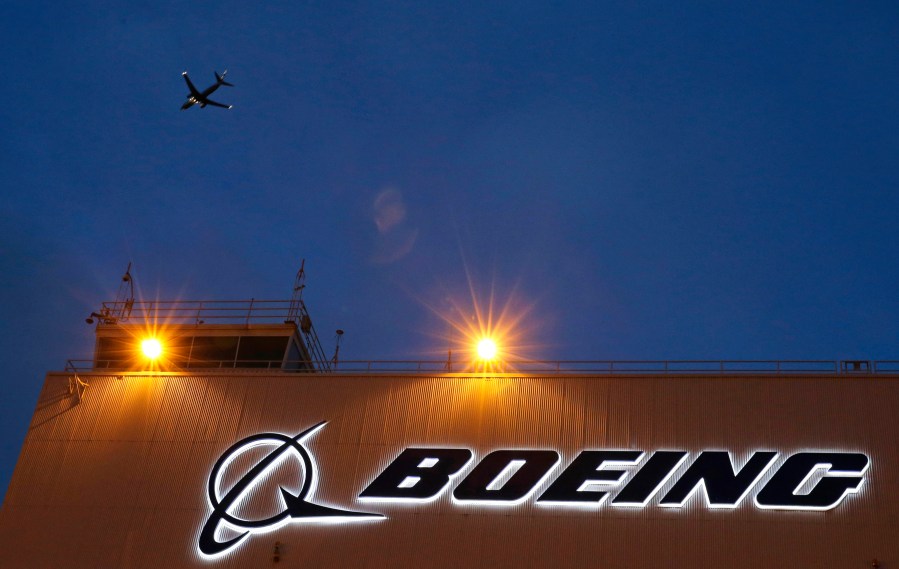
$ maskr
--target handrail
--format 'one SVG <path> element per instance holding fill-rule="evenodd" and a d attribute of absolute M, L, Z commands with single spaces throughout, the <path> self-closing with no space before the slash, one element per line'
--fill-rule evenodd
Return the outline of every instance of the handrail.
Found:
<path fill-rule="evenodd" d="M 120 319 L 116 322 L 146 321 L 163 322 L 172 324 L 183 323 L 200 324 L 211 320 L 220 323 L 248 324 L 253 323 L 281 323 L 293 321 L 297 318 L 295 303 L 290 300 L 266 300 L 251 299 L 247 300 L 170 300 L 134 301 L 131 306 L 128 319 Z M 101 314 L 115 314 L 122 310 L 124 302 L 102 302 Z"/>
<path fill-rule="evenodd" d="M 634 375 L 639 374 L 684 375 L 713 375 L 770 374 L 779 376 L 805 374 L 844 375 L 872 375 L 899 374 L 899 360 L 633 360 L 510 360 L 484 365 L 462 365 L 444 360 L 341 360 L 338 366 L 330 361 L 226 360 L 222 361 L 190 362 L 182 367 L 176 362 L 158 365 L 157 371 L 197 371 L 215 369 L 233 369 L 295 373 L 426 373 L 430 374 L 469 373 L 578 374 Z M 126 360 L 73 360 L 67 360 L 66 371 L 136 371 Z"/>

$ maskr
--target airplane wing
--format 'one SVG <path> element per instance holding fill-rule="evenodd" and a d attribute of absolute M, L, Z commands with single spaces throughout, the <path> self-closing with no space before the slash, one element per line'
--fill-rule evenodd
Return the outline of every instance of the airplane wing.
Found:
<path fill-rule="evenodd" d="M 227 105 L 223 104 L 207 99 L 205 100 L 206 104 L 210 105 L 227 109 L 231 109 L 232 107 L 231 105 Z"/>
<path fill-rule="evenodd" d="M 200 95 L 199 91 L 198 91 L 189 78 L 186 71 L 181 74 L 182 75 L 191 93 L 195 97 L 199 97 Z"/>

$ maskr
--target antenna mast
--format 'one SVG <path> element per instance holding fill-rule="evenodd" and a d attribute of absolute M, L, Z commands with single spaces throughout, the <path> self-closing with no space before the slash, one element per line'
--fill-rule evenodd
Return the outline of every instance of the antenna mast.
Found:
<path fill-rule="evenodd" d="M 338 365 L 338 361 L 340 345 L 341 340 L 345 332 L 341 329 L 336 329 L 336 345 L 334 355 L 332 359 L 332 363 L 336 369 Z"/>
<path fill-rule="evenodd" d="M 107 325 L 127 321 L 130 317 L 134 303 L 134 282 L 130 270 L 133 265 L 130 261 L 121 280 L 115 301 L 110 305 L 104 301 L 100 312 L 92 312 L 89 317 L 84 320 L 88 324 L 94 324 L 94 318 L 99 319 L 102 323 Z"/>
<path fill-rule="evenodd" d="M 296 274 L 288 316 L 289 320 L 296 320 L 302 306 L 304 309 L 302 298 L 302 292 L 305 287 L 305 270 L 304 272 L 305 258 L 301 262 L 301 266 Z"/>
<path fill-rule="evenodd" d="M 312 324 L 311 318 L 302 299 L 302 292 L 305 287 L 305 273 L 304 269 L 305 259 L 303 259 L 296 276 L 288 314 L 287 323 L 292 322 L 298 324 L 302 339 L 307 351 L 314 363 L 319 365 L 321 371 L 331 371 L 331 362 L 325 354 Z"/>

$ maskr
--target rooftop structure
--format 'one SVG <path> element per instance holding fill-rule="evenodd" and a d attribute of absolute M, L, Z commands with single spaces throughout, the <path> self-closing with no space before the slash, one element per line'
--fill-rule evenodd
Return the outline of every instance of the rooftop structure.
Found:
<path fill-rule="evenodd" d="M 123 278 L 116 300 L 102 303 L 100 310 L 91 314 L 86 321 L 90 324 L 96 323 L 96 343 L 92 361 L 69 360 L 69 368 L 73 370 L 175 370 L 206 368 L 276 369 L 306 372 L 328 372 L 336 360 L 337 352 L 331 359 L 325 355 L 302 296 L 305 285 L 305 272 L 302 266 L 298 271 L 291 300 L 267 300 L 221 301 L 201 300 L 135 301 L 130 265 Z M 143 347 L 148 340 L 153 346 L 153 353 L 149 355 Z"/>
<path fill-rule="evenodd" d="M 880 568 L 899 567 L 896 527 L 899 512 L 899 364 L 868 361 L 499 361 L 483 367 L 462 361 L 339 361 L 325 357 L 303 301 L 137 302 L 125 295 L 90 316 L 97 323 L 95 357 L 47 374 L 0 516 L 0 567 L 240 568 L 245 567 L 512 568 L 579 567 Z"/>
<path fill-rule="evenodd" d="M 127 321 L 106 322 L 102 320 L 97 324 L 95 354 L 89 366 L 93 369 L 144 369 L 150 364 L 140 348 L 142 342 L 149 338 L 158 339 L 163 352 L 153 358 L 156 369 L 172 370 L 198 368 L 258 368 L 313 372 L 330 371 L 332 358 L 326 356 L 304 305 L 287 301 L 249 301 L 171 301 L 135 302 Z M 73 360 L 73 365 L 84 369 L 86 362 Z M 104 310 L 116 310 L 115 305 L 104 303 Z"/>

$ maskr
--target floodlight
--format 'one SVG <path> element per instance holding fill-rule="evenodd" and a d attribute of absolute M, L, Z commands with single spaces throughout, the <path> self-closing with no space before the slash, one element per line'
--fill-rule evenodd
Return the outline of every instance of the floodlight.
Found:
<path fill-rule="evenodd" d="M 478 342 L 477 349 L 478 357 L 483 360 L 491 360 L 495 358 L 498 350 L 495 342 L 489 338 L 483 338 Z"/>
<path fill-rule="evenodd" d="M 141 350 L 145 357 L 149 359 L 154 360 L 162 354 L 163 348 L 161 342 L 154 338 L 149 338 L 141 341 Z"/>

